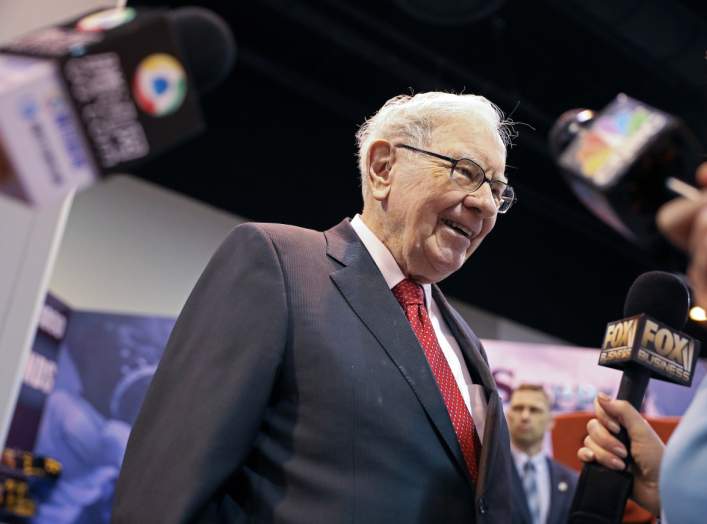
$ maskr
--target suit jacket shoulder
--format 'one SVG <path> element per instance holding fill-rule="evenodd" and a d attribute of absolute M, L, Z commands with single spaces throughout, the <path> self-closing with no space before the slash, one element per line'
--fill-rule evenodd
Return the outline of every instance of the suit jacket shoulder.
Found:
<path fill-rule="evenodd" d="M 114 523 L 151 522 L 179 523 L 219 521 L 220 501 L 214 498 L 231 474 L 243 464 L 256 436 L 273 387 L 282 369 L 288 328 L 287 293 L 282 265 L 268 229 L 257 224 L 243 224 L 234 228 L 214 254 L 196 284 L 179 316 L 132 431 L 117 486 L 112 518 Z"/>

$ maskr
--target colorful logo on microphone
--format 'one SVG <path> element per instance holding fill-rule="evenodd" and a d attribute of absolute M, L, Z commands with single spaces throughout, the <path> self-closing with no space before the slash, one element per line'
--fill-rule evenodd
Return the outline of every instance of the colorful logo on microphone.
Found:
<path fill-rule="evenodd" d="M 172 55 L 161 53 L 149 55 L 141 61 L 136 70 L 132 86 L 134 98 L 140 108 L 145 112 L 153 116 L 160 117 L 173 113 L 181 106 L 185 98 L 187 89 L 186 74 L 181 64 Z"/>
<path fill-rule="evenodd" d="M 577 153 L 577 157 L 582 166 L 582 172 L 589 176 L 594 178 L 597 183 L 604 184 L 612 181 L 611 171 L 602 169 L 612 163 L 620 162 L 620 151 L 634 136 L 648 120 L 649 116 L 648 112 L 642 107 L 622 107 L 615 111 L 599 116 L 593 124 L 591 130 L 587 132 Z"/>
<path fill-rule="evenodd" d="M 607 187 L 617 181 L 643 147 L 667 125 L 667 118 L 663 113 L 624 95 L 620 95 L 591 122 L 589 128 L 580 133 L 577 138 L 563 154 L 561 164 L 577 173 L 590 183 L 602 187 Z"/>
<path fill-rule="evenodd" d="M 128 7 L 126 8 L 118 8 L 103 10 L 87 16 L 83 18 L 76 24 L 76 28 L 80 31 L 85 32 L 99 32 L 109 30 L 131 21 L 136 17 L 136 11 L 132 8 Z"/>

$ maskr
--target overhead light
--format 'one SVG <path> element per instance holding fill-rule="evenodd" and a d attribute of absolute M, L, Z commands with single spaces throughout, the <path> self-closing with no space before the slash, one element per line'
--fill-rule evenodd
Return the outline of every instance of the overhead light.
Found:
<path fill-rule="evenodd" d="M 689 316 L 691 320 L 698 322 L 702 322 L 707 321 L 707 313 L 703 307 L 695 306 L 690 309 Z"/>

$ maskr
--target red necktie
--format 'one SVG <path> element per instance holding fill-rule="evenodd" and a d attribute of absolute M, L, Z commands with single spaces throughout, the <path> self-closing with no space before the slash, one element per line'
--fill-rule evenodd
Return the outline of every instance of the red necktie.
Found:
<path fill-rule="evenodd" d="M 424 295 L 422 287 L 409 279 L 405 279 L 395 286 L 392 291 L 398 301 L 404 309 L 411 326 L 421 345 L 444 401 L 470 475 L 473 482 L 477 483 L 478 471 L 478 455 L 481 446 L 472 417 L 465 404 L 459 388 L 435 335 L 424 301 Z"/>

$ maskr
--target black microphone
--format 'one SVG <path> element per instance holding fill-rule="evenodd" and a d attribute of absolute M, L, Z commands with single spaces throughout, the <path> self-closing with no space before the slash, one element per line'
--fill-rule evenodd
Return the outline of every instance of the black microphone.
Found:
<path fill-rule="evenodd" d="M 624 319 L 608 323 L 598 364 L 624 370 L 617 399 L 627 400 L 639 411 L 650 377 L 686 386 L 691 385 L 700 348 L 700 342 L 681 332 L 687 320 L 690 303 L 690 292 L 683 279 L 674 274 L 660 271 L 651 271 L 639 276 L 629 290 L 624 307 Z M 633 477 L 630 472 L 611 470 L 594 462 L 583 466 L 571 508 L 569 523 L 574 524 L 619 524 L 622 520 L 626 502 L 632 491 Z M 630 453 L 625 461 L 627 466 L 631 464 L 630 443 L 626 430 L 622 427 L 618 437 Z"/>
<path fill-rule="evenodd" d="M 231 30 L 222 18 L 210 10 L 199 7 L 182 7 L 168 13 L 173 23 L 184 58 L 191 71 L 191 77 L 199 94 L 203 95 L 222 83 L 228 76 L 233 68 L 236 56 L 236 44 Z"/>
<path fill-rule="evenodd" d="M 88 185 L 106 174 L 127 171 L 198 134 L 205 126 L 196 93 L 208 91 L 225 79 L 234 64 L 235 44 L 228 26 L 215 14 L 203 8 L 187 7 L 172 11 L 164 9 L 136 9 L 129 7 L 98 11 L 56 26 L 41 29 L 20 37 L 0 49 L 0 191 L 32 204 L 41 204 Z"/>
<path fill-rule="evenodd" d="M 574 193 L 594 214 L 623 236 L 639 246 L 650 249 L 661 241 L 655 222 L 655 216 L 659 206 L 678 195 L 696 199 L 700 192 L 691 185 L 702 156 L 699 142 L 680 120 L 673 116 L 620 93 L 606 108 L 599 112 L 583 109 L 574 109 L 561 114 L 549 133 L 550 150 Z"/>

